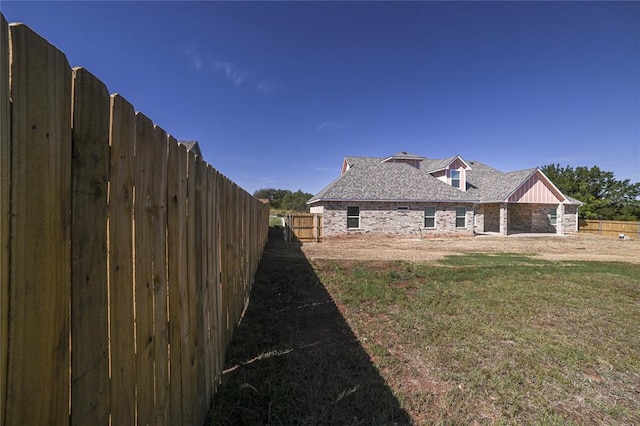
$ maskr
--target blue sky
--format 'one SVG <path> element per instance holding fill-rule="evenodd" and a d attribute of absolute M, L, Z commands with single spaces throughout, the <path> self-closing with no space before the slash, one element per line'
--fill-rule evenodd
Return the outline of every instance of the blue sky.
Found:
<path fill-rule="evenodd" d="M 71 66 L 83 66 L 177 139 L 200 141 L 205 160 L 248 191 L 271 187 L 316 193 L 338 176 L 345 155 L 386 156 L 402 150 L 437 159 L 457 155 L 509 171 L 555 163 L 573 166 L 596 166 L 615 173 L 616 178 L 640 182 L 640 2 L 123 2 L 19 2 L 0 0 L 0 9 L 9 22 L 23 22 L 67 54 Z"/>

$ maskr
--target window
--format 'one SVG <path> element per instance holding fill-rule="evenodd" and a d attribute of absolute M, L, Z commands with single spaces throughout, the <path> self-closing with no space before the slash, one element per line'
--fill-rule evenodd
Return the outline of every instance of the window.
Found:
<path fill-rule="evenodd" d="M 552 208 L 550 211 L 549 220 L 550 218 L 550 224 L 554 226 L 557 224 L 557 208 Z"/>
<path fill-rule="evenodd" d="M 456 227 L 459 228 L 465 228 L 466 226 L 466 207 L 456 207 Z"/>
<path fill-rule="evenodd" d="M 451 170 L 450 173 L 451 181 L 451 185 L 456 188 L 460 188 L 460 171 L 458 170 Z"/>
<path fill-rule="evenodd" d="M 347 209 L 347 229 L 355 228 L 359 228 L 360 218 L 360 214 L 359 207 L 357 206 L 348 206 Z"/>
<path fill-rule="evenodd" d="M 397 206 L 397 210 L 400 211 L 405 211 L 409 210 L 409 207 L 407 206 Z"/>
<path fill-rule="evenodd" d="M 432 228 L 432 229 L 436 228 L 436 220 L 435 222 L 436 208 L 434 207 L 426 207 L 424 213 L 424 227 L 427 228 Z"/>

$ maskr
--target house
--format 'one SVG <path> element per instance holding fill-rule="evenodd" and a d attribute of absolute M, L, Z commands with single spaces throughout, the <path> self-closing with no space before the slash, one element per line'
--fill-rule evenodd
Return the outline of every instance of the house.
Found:
<path fill-rule="evenodd" d="M 178 141 L 178 143 L 185 146 L 187 150 L 187 152 L 192 152 L 196 155 L 202 158 L 203 158 L 200 147 L 198 141 Z"/>
<path fill-rule="evenodd" d="M 443 159 L 432 159 L 404 152 L 399 152 L 387 158 L 345 157 L 340 176 L 308 201 L 311 212 L 323 214 L 324 235 L 328 237 L 344 234 L 361 233 L 426 235 L 495 233 L 504 236 L 514 233 L 550 233 L 561 235 L 578 231 L 578 207 L 583 203 L 565 195 L 537 168 L 505 173 L 477 161 L 467 161 L 458 155 Z"/>

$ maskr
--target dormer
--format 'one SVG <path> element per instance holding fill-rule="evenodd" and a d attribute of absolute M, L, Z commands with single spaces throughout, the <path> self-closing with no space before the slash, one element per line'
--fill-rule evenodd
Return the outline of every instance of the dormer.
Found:
<path fill-rule="evenodd" d="M 412 166 L 420 170 L 420 165 L 422 161 L 426 159 L 426 158 L 418 155 L 412 154 L 405 152 L 399 152 L 381 161 L 384 163 L 404 163 Z"/>
<path fill-rule="evenodd" d="M 440 163 L 437 167 L 429 171 L 430 174 L 441 181 L 446 183 L 459 190 L 466 191 L 467 185 L 467 181 L 466 177 L 467 171 L 471 170 L 471 166 L 459 156 L 455 156 Z"/>

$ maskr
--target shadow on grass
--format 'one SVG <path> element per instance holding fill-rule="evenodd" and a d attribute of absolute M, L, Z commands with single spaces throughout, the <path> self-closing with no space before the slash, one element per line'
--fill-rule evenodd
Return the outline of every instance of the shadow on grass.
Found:
<path fill-rule="evenodd" d="M 228 353 L 226 367 L 210 413 L 211 425 L 224 425 L 333 424 L 340 425 L 411 424 L 410 419 L 382 378 L 355 336 L 297 244 L 282 242 L 282 231 L 271 227 L 269 239 L 257 272 L 246 314 L 236 332 Z"/>

